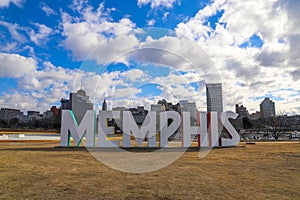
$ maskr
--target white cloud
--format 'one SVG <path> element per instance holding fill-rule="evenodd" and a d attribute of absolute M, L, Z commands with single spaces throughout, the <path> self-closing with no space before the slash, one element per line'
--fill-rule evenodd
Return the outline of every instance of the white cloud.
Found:
<path fill-rule="evenodd" d="M 162 99 L 163 98 L 164 98 L 173 103 L 177 103 L 181 100 L 189 100 L 190 102 L 194 102 L 196 103 L 199 110 L 204 111 L 205 111 L 204 106 L 204 105 L 206 101 L 204 94 L 206 89 L 202 86 L 205 82 L 205 80 L 199 75 L 197 71 L 190 71 L 190 72 L 183 74 L 177 74 L 173 72 L 171 72 L 166 76 L 162 77 L 164 76 L 154 78 L 151 82 L 159 85 L 159 88 L 164 92 L 160 95 Z M 191 84 L 196 82 L 197 86 L 198 87 L 193 87 Z"/>
<path fill-rule="evenodd" d="M 155 20 L 153 19 L 149 20 L 147 22 L 148 27 L 149 26 L 153 26 L 155 24 Z"/>
<path fill-rule="evenodd" d="M 23 44 L 28 42 L 27 36 L 29 37 L 31 41 L 35 43 L 37 45 L 41 45 L 47 43 L 48 39 L 49 40 L 48 36 L 52 34 L 53 34 L 53 30 L 45 25 L 44 24 L 34 23 L 30 23 L 33 24 L 38 30 L 39 31 L 35 31 L 33 28 L 20 26 L 19 24 L 14 24 L 4 21 L 0 20 L 0 26 L 3 26 L 7 28 L 10 33 L 12 40 L 15 41 L 19 42 L 19 44 Z"/>
<path fill-rule="evenodd" d="M 22 7 L 22 2 L 23 4 L 24 0 L 1 0 L 0 3 L 0 8 L 7 7 L 8 7 L 10 3 L 12 3 L 19 7 Z"/>
<path fill-rule="evenodd" d="M 33 23 L 38 29 L 38 31 L 37 32 L 32 29 L 29 31 L 29 35 L 32 41 L 37 45 L 42 45 L 47 43 L 49 39 L 49 35 L 53 34 L 53 30 L 50 28 L 42 24 L 37 23 Z"/>
<path fill-rule="evenodd" d="M 112 83 L 97 76 L 90 77 L 92 83 L 102 82 L 100 89 L 96 91 L 98 95 L 114 101 L 115 103 L 120 102 L 125 98 L 129 98 L 136 103 L 131 102 L 130 105 L 139 105 L 146 102 L 149 107 L 151 103 L 155 103 L 156 99 L 149 99 L 145 102 L 145 97 L 137 97 L 136 95 L 141 91 L 138 86 L 142 84 L 152 83 L 170 87 L 181 98 L 199 101 L 194 87 L 184 85 L 189 85 L 190 81 L 196 82 L 203 78 L 204 74 L 212 78 L 216 78 L 212 65 L 207 58 L 205 52 L 191 40 L 185 38 L 165 37 L 158 39 L 154 39 L 149 37 L 142 43 L 133 32 L 127 32 L 134 29 L 135 25 L 129 19 L 125 18 L 117 22 L 111 22 L 104 8 L 101 3 L 99 7 L 95 12 L 92 8 L 86 9 L 85 1 L 75 1 L 78 6 L 76 9 L 81 15 L 80 19 L 75 19 L 66 13 L 63 13 L 62 21 L 63 33 L 66 38 L 63 44 L 66 48 L 71 50 L 74 59 L 79 60 L 84 60 L 86 55 L 89 55 L 88 59 L 96 60 L 98 64 L 106 65 L 112 62 L 120 62 L 126 64 L 132 59 L 137 62 L 146 63 L 152 63 L 164 67 L 172 68 L 172 70 L 187 71 L 193 70 L 194 71 L 181 76 L 174 74 L 167 78 L 155 78 L 151 81 L 146 73 L 139 69 L 129 70 L 120 74 L 120 77 L 114 79 Z M 199 68 L 199 72 L 194 72 Z M 87 90 L 92 91 L 88 87 Z M 90 83 L 90 80 L 85 81 Z M 95 49 L 90 53 L 93 48 Z"/>
<path fill-rule="evenodd" d="M 212 82 L 214 78 L 218 80 L 218 74 L 206 53 L 202 48 L 193 41 L 187 38 L 178 38 L 171 36 L 166 36 L 158 39 L 154 39 L 149 36 L 140 46 L 140 51 L 137 51 L 134 58 L 138 61 L 149 63 L 153 63 L 171 68 L 172 70 L 181 71 L 188 71 L 193 70 L 198 72 L 200 76 L 208 76 Z"/>
<path fill-rule="evenodd" d="M 121 88 L 116 90 L 115 91 L 112 95 L 111 97 L 114 99 L 114 98 L 119 99 L 130 99 L 135 98 L 136 94 L 140 93 L 141 91 L 141 89 L 132 87 L 133 88 L 128 88 L 129 87 L 125 88 Z"/>
<path fill-rule="evenodd" d="M 23 110 L 38 110 L 43 111 L 47 109 L 52 105 L 59 104 L 60 98 L 68 98 L 69 92 L 76 92 L 82 83 L 84 89 L 90 97 L 91 100 L 97 104 L 102 103 L 103 98 L 108 97 L 120 98 L 129 92 L 134 95 L 140 90 L 128 87 L 124 89 L 125 84 L 123 80 L 119 79 L 119 72 L 104 73 L 100 75 L 90 72 L 86 72 L 77 69 L 73 70 L 53 65 L 51 62 L 44 62 L 37 70 L 37 62 L 32 58 L 28 58 L 15 54 L 6 54 L 0 53 L 0 63 L 1 77 L 16 78 L 18 91 L 8 90 L 2 93 L 2 97 L 0 100 L 1 105 L 14 108 L 20 108 Z M 124 88 L 116 88 L 116 86 Z"/>
<path fill-rule="evenodd" d="M 44 2 L 41 2 L 40 5 L 41 10 L 44 11 L 47 16 L 56 15 L 57 13 L 52 9 Z"/>
<path fill-rule="evenodd" d="M 23 49 L 23 50 L 27 50 L 28 51 L 28 55 L 31 57 L 35 58 L 36 60 L 35 51 L 34 53 L 34 48 L 31 46 L 26 45 Z"/>
<path fill-rule="evenodd" d="M 160 7 L 172 8 L 173 6 L 177 1 L 178 0 L 138 0 L 137 3 L 138 6 L 140 7 L 144 5 L 150 4 L 151 8 L 152 9 Z"/>
<path fill-rule="evenodd" d="M 186 36 L 196 41 L 207 53 L 215 65 L 222 77 L 218 82 L 223 82 L 224 98 L 226 109 L 233 109 L 235 103 L 242 103 L 252 111 L 259 110 L 259 100 L 254 101 L 257 97 L 268 96 L 276 89 L 285 93 L 290 87 L 299 92 L 299 75 L 298 71 L 300 62 L 299 45 L 296 45 L 300 37 L 299 26 L 295 26 L 299 21 L 299 13 L 296 8 L 300 8 L 299 3 L 295 4 L 290 1 L 285 1 L 277 0 L 256 2 L 249 0 L 249 1 L 227 0 L 229 1 L 220 0 L 209 4 L 188 21 L 178 24 L 176 31 L 177 36 Z M 263 46 L 259 48 L 240 48 L 239 45 L 248 40 L 252 35 L 258 35 L 264 42 Z M 276 95 L 282 99 L 275 100 L 277 110 L 289 106 L 289 110 L 294 111 L 300 107 L 298 102 L 286 104 L 284 102 L 291 97 Z M 222 10 L 224 12 L 214 30 L 210 25 L 206 25 L 207 19 Z M 294 98 L 299 97 L 299 93 Z"/>
<path fill-rule="evenodd" d="M 99 75 L 91 72 L 84 72 L 80 70 L 72 70 L 54 66 L 48 62 L 43 63 L 42 69 L 37 70 L 37 62 L 32 58 L 26 58 L 16 54 L 0 54 L 0 65 L 3 76 L 16 77 L 20 91 L 13 93 L 6 93 L 0 103 L 9 102 L 13 105 L 19 105 L 21 109 L 47 108 L 50 104 L 57 103 L 61 97 L 66 98 L 69 91 L 75 91 L 79 88 L 81 83 L 94 102 L 101 103 L 104 97 L 114 101 L 120 105 L 149 105 L 156 102 L 160 98 L 165 98 L 174 103 L 181 99 L 186 99 L 197 102 L 198 107 L 203 108 L 204 102 L 201 95 L 189 84 L 204 80 L 211 80 L 211 82 L 223 82 L 225 109 L 230 110 L 234 109 L 234 104 L 242 103 L 252 111 L 259 110 L 260 97 L 271 95 L 276 98 L 276 109 L 300 113 L 299 97 L 300 85 L 300 67 L 299 43 L 300 39 L 299 12 L 299 3 L 292 3 L 292 1 L 278 0 L 256 2 L 232 0 L 217 0 L 209 4 L 192 18 L 179 24 L 175 30 L 178 38 L 168 36 L 158 39 L 149 38 L 141 42 L 133 33 L 137 26 L 129 18 L 125 17 L 118 21 L 113 21 L 109 16 L 115 9 L 104 8 L 104 4 L 100 4 L 96 9 L 88 5 L 86 0 L 74 0 L 72 6 L 74 12 L 80 13 L 76 18 L 62 11 L 62 35 L 66 38 L 63 42 L 64 47 L 72 52 L 73 59 L 83 61 L 87 55 L 92 59 L 103 65 L 113 62 L 129 63 L 130 58 L 142 63 L 153 63 L 173 70 L 168 76 L 162 77 L 157 76 L 150 79 L 146 73 L 138 69 L 130 70 L 122 73 L 118 72 L 104 73 Z M 39 31 L 6 22 L 0 20 L 0 25 L 7 27 L 15 41 L 22 43 L 27 42 L 27 31 L 31 40 L 37 44 L 46 41 L 51 31 L 45 27 L 38 26 Z M 158 84 L 166 90 L 159 97 L 147 98 L 135 96 L 142 91 L 134 85 L 134 81 L 149 82 Z M 151 8 L 165 7 L 171 8 L 176 1 L 160 1 L 140 0 L 137 5 L 142 6 L 150 4 Z M 255 47 L 242 48 L 238 46 L 254 35 L 258 35 L 264 42 L 262 47 Z M 224 12 L 214 28 L 210 23 L 206 24 L 208 18 L 214 15 L 220 10 Z M 15 48 L 15 42 L 5 45 L 7 50 Z M 177 73 L 183 71 L 188 72 L 183 74 Z M 124 100 L 130 95 L 130 99 Z"/>
<path fill-rule="evenodd" d="M 165 21 L 170 13 L 169 12 L 165 12 L 163 15 L 163 21 Z"/>
<path fill-rule="evenodd" d="M 136 37 L 132 35 L 123 35 L 119 37 L 107 39 L 102 31 L 93 30 L 94 26 L 90 27 L 85 23 L 80 24 L 76 23 L 78 24 L 69 25 L 73 27 L 65 26 L 65 34 L 67 37 L 63 43 L 66 48 L 71 50 L 73 54 L 73 58 L 76 60 L 84 60 L 88 56 L 89 59 L 94 59 L 100 64 L 107 64 L 114 61 L 121 55 L 125 52 L 130 50 L 139 43 Z M 122 25 L 120 24 L 118 25 L 116 24 L 112 31 Z M 103 24 L 103 26 L 109 26 L 114 25 L 109 23 L 107 24 Z M 92 52 L 92 51 L 96 46 L 97 48 Z M 109 29 L 108 27 L 104 27 L 105 29 Z M 81 29 L 78 27 L 82 27 Z"/>
<path fill-rule="evenodd" d="M 81 11 L 85 6 L 88 2 L 88 0 L 73 0 L 71 5 L 70 7 L 74 10 Z"/>
<path fill-rule="evenodd" d="M 130 81 L 136 82 L 134 81 L 140 81 L 141 79 L 146 80 L 148 77 L 148 75 L 143 71 L 139 69 L 131 69 L 133 70 L 129 70 L 122 73 L 120 75 L 124 77 Z"/>
<path fill-rule="evenodd" d="M 128 49 L 137 44 L 137 39 L 133 36 L 125 33 L 122 37 L 114 38 L 112 36 L 120 35 L 120 34 L 128 32 L 135 28 L 135 24 L 127 18 L 123 18 L 116 22 L 111 22 L 109 16 L 108 18 L 109 12 L 113 9 L 105 9 L 102 3 L 98 7 L 95 12 L 92 7 L 87 5 L 83 6 L 86 2 L 79 1 L 75 1 L 74 5 L 80 5 L 76 8 L 80 14 L 80 19 L 74 19 L 69 15 L 67 13 L 63 13 L 62 19 L 63 35 L 66 39 L 63 42 L 64 47 L 72 51 L 72 55 L 75 60 L 81 60 L 85 59 L 94 48 L 98 45 L 102 45 L 104 51 L 96 52 L 94 54 L 94 58 L 92 54 L 89 58 L 96 59 L 100 63 L 104 63 L 111 62 L 120 55 L 120 52 L 124 52 Z M 98 51 L 101 48 L 97 48 Z M 104 60 L 101 58 L 105 58 Z"/>
<path fill-rule="evenodd" d="M 26 28 L 19 26 L 21 25 L 15 24 L 14 24 L 0 20 L 0 25 L 6 27 L 10 33 L 13 40 L 15 40 L 21 43 L 25 43 L 27 40 L 27 38 L 26 38 L 24 33 L 20 33 L 23 31 L 23 32 L 27 30 Z"/>
<path fill-rule="evenodd" d="M 7 52 L 9 52 L 15 50 L 17 46 L 17 43 L 15 42 L 10 42 L 12 43 L 7 43 L 2 46 L 1 44 L 0 47 L 2 50 L 2 51 Z"/>
<path fill-rule="evenodd" d="M 180 98 L 189 99 L 198 101 L 193 87 L 184 85 L 196 80 L 198 81 L 205 76 L 218 79 L 213 68 L 204 51 L 191 40 L 185 38 L 165 37 L 158 39 L 154 39 L 149 37 L 143 42 L 139 41 L 134 32 L 120 34 L 126 29 L 127 32 L 134 29 L 135 26 L 129 19 L 125 18 L 118 22 L 110 22 L 106 14 L 102 15 L 105 11 L 104 7 L 98 8 L 96 12 L 92 9 L 86 10 L 84 6 L 80 6 L 76 10 L 82 14 L 80 20 L 74 19 L 66 13 L 63 14 L 63 20 L 62 24 L 64 28 L 63 34 L 67 37 L 64 42 L 64 46 L 72 51 L 73 57 L 77 60 L 83 60 L 89 53 L 88 59 L 95 59 L 98 64 L 104 65 L 113 62 L 120 62 L 126 64 L 132 59 L 137 62 L 146 63 L 152 63 L 164 67 L 172 68 L 172 70 L 187 71 L 193 70 L 193 76 L 189 73 L 183 76 L 173 74 L 173 76 L 166 81 L 153 78 L 159 84 L 174 87 Z M 102 91 L 96 92 L 107 98 L 118 98 L 113 101 L 121 101 L 120 98 L 124 98 L 131 94 L 131 98 L 138 104 L 144 101 L 145 97 L 139 97 L 135 96 L 140 90 L 137 85 L 132 83 L 146 75 L 142 71 L 137 69 L 124 72 L 120 74 L 121 83 L 107 84 L 101 84 Z M 146 78 L 139 84 L 143 84 L 151 81 Z M 92 83 L 99 82 L 106 83 L 106 81 L 101 81 L 96 78 Z M 147 104 L 155 103 L 155 100 L 149 100 Z M 90 50 L 99 45 L 90 54 Z M 126 84 L 126 88 L 118 87 Z M 183 78 L 187 82 L 181 82 Z M 91 20 L 92 15 L 96 16 Z M 199 72 L 194 72 L 199 68 Z M 110 38 L 108 35 L 114 35 Z"/>
<path fill-rule="evenodd" d="M 28 58 L 21 56 L 17 54 L 12 54 L 0 53 L 0 70 L 1 72 L 0 77 L 21 77 L 28 73 L 33 71 L 36 70 L 37 66 L 35 65 L 37 64 L 35 60 L 32 58 Z"/>

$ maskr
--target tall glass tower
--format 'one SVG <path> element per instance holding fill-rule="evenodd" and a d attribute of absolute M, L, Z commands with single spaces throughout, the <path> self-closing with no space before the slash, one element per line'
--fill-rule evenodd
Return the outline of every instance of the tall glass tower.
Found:
<path fill-rule="evenodd" d="M 220 83 L 215 83 L 211 84 L 206 84 L 206 88 L 207 104 L 207 112 L 215 111 L 219 113 L 223 112 L 223 105 L 222 88 L 222 84 Z"/>

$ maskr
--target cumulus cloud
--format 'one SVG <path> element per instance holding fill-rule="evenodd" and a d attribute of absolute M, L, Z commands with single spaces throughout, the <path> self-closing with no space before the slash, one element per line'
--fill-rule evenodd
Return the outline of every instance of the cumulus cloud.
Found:
<path fill-rule="evenodd" d="M 282 66 L 282 64 L 285 64 L 286 56 L 284 52 L 280 52 L 272 50 L 264 50 L 256 56 L 256 60 L 263 66 Z"/>
<path fill-rule="evenodd" d="M 25 35 L 24 31 L 28 30 L 27 29 L 17 24 L 13 24 L 5 21 L 0 20 L 0 25 L 6 27 L 10 33 L 13 40 L 15 40 L 21 43 L 25 43 L 27 41 L 27 37 L 26 39 Z"/>
<path fill-rule="evenodd" d="M 76 92 L 82 85 L 92 101 L 97 104 L 101 103 L 104 98 L 120 98 L 124 97 L 130 93 L 134 95 L 141 90 L 129 86 L 120 78 L 120 72 L 115 72 L 99 74 L 92 72 L 85 72 L 79 69 L 69 69 L 58 66 L 54 66 L 51 62 L 45 62 L 37 68 L 37 62 L 32 58 L 28 58 L 15 54 L 6 54 L 0 53 L 0 63 L 1 77 L 11 78 L 15 78 L 18 90 L 10 91 L 8 90 L 2 93 L 2 97 L 0 100 L 1 105 L 9 107 L 15 107 L 20 108 L 23 110 L 38 110 L 43 111 L 48 109 L 52 105 L 59 105 L 60 98 L 68 98 L 69 92 Z"/>
<path fill-rule="evenodd" d="M 130 65 L 132 60 L 139 64 L 152 64 L 171 71 L 165 76 L 151 75 L 140 69 L 132 69 L 125 72 L 116 71 L 99 74 L 77 70 L 72 70 L 54 66 L 47 61 L 37 70 L 37 62 L 32 58 L 26 58 L 16 54 L 1 54 L 1 70 L 7 76 L 17 78 L 19 92 L 5 94 L 1 103 L 8 101 L 15 102 L 23 96 L 25 100 L 33 103 L 23 103 L 20 107 L 25 109 L 41 106 L 46 108 L 49 104 L 57 102 L 62 97 L 67 97 L 69 91 L 76 91 L 82 85 L 90 96 L 93 102 L 102 102 L 103 98 L 114 99 L 114 105 L 121 106 L 149 105 L 156 102 L 160 98 L 165 98 L 174 103 L 181 99 L 186 99 L 197 102 L 198 108 L 205 108 L 205 98 L 200 91 L 204 87 L 197 89 L 194 84 L 202 81 L 223 83 L 225 110 L 234 110 L 234 104 L 243 103 L 252 112 L 259 109 L 259 104 L 263 96 L 271 96 L 276 98 L 276 109 L 294 112 L 299 112 L 299 106 L 300 76 L 299 67 L 300 63 L 299 46 L 300 37 L 299 12 L 299 5 L 298 1 L 277 0 L 256 2 L 249 0 L 245 1 L 233 0 L 217 0 L 209 3 L 193 17 L 178 24 L 175 30 L 176 36 L 166 36 L 161 38 L 149 37 L 142 39 L 136 33 L 140 33 L 135 24 L 127 16 L 114 22 L 109 15 L 116 9 L 110 8 L 105 8 L 103 2 L 96 8 L 91 7 L 86 0 L 74 0 L 70 10 L 80 15 L 76 17 L 61 10 L 62 17 L 61 26 L 64 39 L 62 45 L 71 52 L 74 60 L 84 61 L 86 57 L 104 66 L 112 62 Z M 0 25 L 7 27 L 15 41 L 9 44 L 1 45 L 7 50 L 15 48 L 16 42 L 23 43 L 30 39 L 36 44 L 40 44 L 47 39 L 51 31 L 46 27 L 37 25 L 37 30 L 6 22 L 0 20 Z M 138 97 L 143 92 L 134 82 L 158 84 L 163 93 L 152 98 Z M 160 7 L 170 8 L 174 6 L 176 0 L 164 1 L 138 0 L 138 6 L 150 5 L 152 9 Z M 250 41 L 253 35 L 257 35 L 263 42 L 261 47 L 242 47 L 243 42 Z M 221 12 L 222 14 L 214 27 L 209 22 L 209 18 Z M 10 64 L 13 60 L 19 60 L 18 66 L 28 70 L 22 71 Z M 130 93 L 130 100 L 126 99 Z M 3 66 L 12 66 L 7 69 Z M 18 74 L 13 73 L 18 69 Z"/>
<path fill-rule="evenodd" d="M 138 6 L 140 7 L 144 5 L 150 4 L 150 5 L 152 9 L 160 7 L 172 8 L 173 6 L 177 1 L 178 0 L 138 0 L 137 3 Z"/>
<path fill-rule="evenodd" d="M 30 27 L 25 27 L 21 26 L 18 24 L 14 24 L 4 21 L 0 20 L 0 26 L 3 26 L 7 28 L 10 33 L 11 37 L 13 41 L 17 41 L 20 44 L 28 43 L 28 39 L 29 37 L 31 41 L 37 45 L 46 44 L 49 39 L 49 35 L 53 34 L 53 30 L 45 25 L 44 24 L 36 23 L 30 23 L 34 25 L 34 29 Z M 39 30 L 33 30 L 37 28 Z"/>
<path fill-rule="evenodd" d="M 153 26 L 155 24 L 155 20 L 153 19 L 149 20 L 147 22 L 148 27 L 149 26 Z"/>
<path fill-rule="evenodd" d="M 39 45 L 46 44 L 49 39 L 49 35 L 53 34 L 53 30 L 50 28 L 42 24 L 37 23 L 33 23 L 38 29 L 38 31 L 37 32 L 32 29 L 29 31 L 29 35 L 32 42 L 33 42 L 37 45 Z"/>
<path fill-rule="evenodd" d="M 17 43 L 15 42 L 10 42 L 12 43 L 8 43 L 1 45 L 0 43 L 0 48 L 3 50 L 1 51 L 8 52 L 15 50 L 17 46 Z"/>
<path fill-rule="evenodd" d="M 288 88 L 298 89 L 299 65 L 299 30 L 297 25 L 298 13 L 295 8 L 299 4 L 293 4 L 289 1 L 263 1 L 258 4 L 252 1 L 224 0 L 217 0 L 208 4 L 193 17 L 188 20 L 178 24 L 175 30 L 177 37 L 169 36 L 156 39 L 149 37 L 142 41 L 131 31 L 137 27 L 130 19 L 124 18 L 117 22 L 113 22 L 109 16 L 111 10 L 105 9 L 102 3 L 96 10 L 89 6 L 86 1 L 75 0 L 72 8 L 81 15 L 75 19 L 67 13 L 63 13 L 62 19 L 63 35 L 67 38 L 62 42 L 66 48 L 72 51 L 73 59 L 82 60 L 89 54 L 89 58 L 96 60 L 98 64 L 106 65 L 112 62 L 119 62 L 128 65 L 131 59 L 141 63 L 151 63 L 179 71 L 197 70 L 198 76 L 197 81 L 202 80 L 209 82 L 223 82 L 225 109 L 232 110 L 235 103 L 244 103 L 251 111 L 258 110 L 259 97 L 268 95 L 275 88 L 284 90 Z M 180 91 L 180 98 L 194 94 L 196 88 L 190 87 L 191 79 L 183 77 L 179 74 L 170 73 L 168 77 L 158 77 L 153 79 L 158 83 Z M 146 0 L 137 2 L 140 7 L 149 4 L 153 9 L 161 6 L 169 8 L 173 6 L 176 1 L 154 1 Z M 249 39 L 256 34 L 262 41 L 262 47 L 245 47 L 239 46 L 247 41 L 253 42 Z M 222 14 L 215 27 L 208 23 L 210 18 L 221 12 Z M 115 92 L 119 89 L 116 85 L 111 85 L 110 89 Z M 114 94 L 105 89 L 105 97 Z M 284 106 L 284 100 L 278 100 L 278 105 Z M 127 72 L 128 76 L 140 74 Z M 172 99 L 172 92 L 165 95 Z M 141 98 L 136 98 L 136 102 L 142 102 Z M 179 82 L 187 79 L 187 83 Z M 204 105 L 202 101 L 197 105 Z M 147 21 L 152 24 L 151 20 Z"/>
<path fill-rule="evenodd" d="M 127 18 L 123 18 L 118 22 L 112 22 L 110 21 L 106 10 L 102 3 L 95 11 L 92 7 L 85 5 L 86 1 L 74 1 L 74 5 L 77 5 L 76 9 L 81 15 L 80 20 L 75 20 L 66 13 L 64 13 L 62 22 L 63 30 L 63 35 L 67 38 L 63 41 L 63 45 L 68 49 L 72 51 L 72 55 L 75 60 L 93 59 L 97 61 L 98 64 L 107 64 L 111 62 L 121 62 L 125 64 L 128 64 L 129 59 L 135 58 L 139 61 L 147 62 L 151 62 L 174 66 L 179 69 L 188 69 L 200 67 L 211 67 L 206 58 L 205 52 L 201 51 L 200 46 L 196 47 L 194 42 L 185 38 L 166 37 L 158 39 L 153 39 L 149 36 L 144 42 L 140 40 L 133 30 L 137 30 L 134 23 Z M 136 51 L 133 56 L 133 51 Z"/>
<path fill-rule="evenodd" d="M 41 10 L 44 11 L 47 16 L 56 15 L 57 13 L 52 9 L 44 2 L 41 2 L 40 5 Z"/>
<path fill-rule="evenodd" d="M 204 76 L 210 77 L 211 81 L 214 79 L 218 80 L 218 74 L 213 64 L 210 60 L 205 51 L 198 45 L 194 41 L 187 38 L 181 37 L 181 38 L 170 36 L 166 36 L 158 39 L 153 39 L 152 37 L 148 37 L 140 46 L 141 51 L 138 51 L 134 57 L 137 60 L 143 62 L 153 63 L 164 66 L 164 65 L 177 71 L 188 71 L 190 70 L 198 72 L 200 76 Z"/>
<path fill-rule="evenodd" d="M 171 71 L 167 76 L 162 76 L 154 78 L 151 82 L 159 85 L 159 87 L 162 91 L 161 98 L 165 98 L 174 103 L 178 103 L 181 100 L 188 100 L 191 102 L 195 102 L 199 110 L 205 111 L 204 106 L 205 102 L 206 102 L 204 94 L 205 94 L 205 87 L 204 89 L 205 80 L 199 75 L 197 71 L 190 71 L 186 73 L 182 74 L 180 73 L 176 73 Z"/>
<path fill-rule="evenodd" d="M 144 80 L 148 78 L 148 75 L 143 71 L 139 69 L 133 69 L 131 70 L 126 71 L 122 73 L 121 72 L 121 76 L 122 76 L 129 80 L 130 81 L 134 81 L 132 82 L 139 81 L 142 79 L 144 79 Z"/>
<path fill-rule="evenodd" d="M 34 71 L 37 67 L 37 62 L 32 58 L 28 58 L 21 56 L 17 54 L 12 54 L 0 53 L 0 66 L 1 72 L 0 77 L 21 77 L 30 72 Z"/>
<path fill-rule="evenodd" d="M 10 3 L 14 4 L 19 7 L 22 7 L 22 2 L 23 4 L 24 0 L 1 0 L 0 3 L 0 8 L 7 7 L 11 4 Z"/>
<path fill-rule="evenodd" d="M 105 63 L 111 61 L 116 58 L 119 54 L 119 52 L 123 52 L 130 48 L 136 44 L 137 39 L 131 35 L 127 35 L 122 38 L 113 39 L 115 38 L 113 36 L 128 32 L 134 28 L 135 28 L 135 24 L 127 18 L 123 18 L 116 22 L 112 22 L 108 16 L 111 9 L 109 11 L 104 8 L 103 4 L 100 4 L 96 11 L 90 6 L 86 5 L 85 7 L 79 6 L 85 3 L 81 1 L 74 1 L 78 5 L 77 9 L 80 15 L 80 20 L 76 20 L 71 17 L 67 13 L 63 13 L 62 24 L 63 30 L 62 35 L 66 38 L 63 42 L 63 44 L 67 49 L 71 50 L 73 54 L 73 58 L 76 60 L 83 60 L 97 45 L 101 45 L 105 46 L 105 52 L 96 52 L 100 53 L 94 57 L 99 63 Z M 106 58 L 103 60 L 99 59 L 100 54 L 102 58 Z"/>
<path fill-rule="evenodd" d="M 273 90 L 286 91 L 290 88 L 294 88 L 295 91 L 299 91 L 299 79 L 295 78 L 299 75 L 298 70 L 300 62 L 299 45 L 297 45 L 299 37 L 299 26 L 295 26 L 299 21 L 299 12 L 296 11 L 300 4 L 295 1 L 261 1 L 258 5 L 255 1 L 222 0 L 218 0 L 209 4 L 188 21 L 177 24 L 176 33 L 179 37 L 186 36 L 196 41 L 207 53 L 223 78 L 218 81 L 223 83 L 224 98 L 226 109 L 233 109 L 235 103 L 242 103 L 252 111 L 259 110 L 258 106 L 260 102 L 258 97 L 271 95 Z M 253 35 L 257 35 L 262 39 L 263 43 L 262 47 L 257 48 L 251 47 L 244 48 L 239 46 L 250 39 Z M 287 105 L 291 106 L 290 110 L 294 110 L 292 104 L 283 103 L 291 97 L 277 95 L 275 101 L 279 110 Z M 211 27 L 208 21 L 209 17 L 213 16 L 222 11 L 222 14 L 217 23 L 215 28 Z"/>

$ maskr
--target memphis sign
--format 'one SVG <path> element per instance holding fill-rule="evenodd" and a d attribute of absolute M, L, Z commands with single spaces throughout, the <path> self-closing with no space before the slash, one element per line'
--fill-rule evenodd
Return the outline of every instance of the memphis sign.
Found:
<path fill-rule="evenodd" d="M 180 128 L 182 129 L 182 138 L 181 147 L 190 147 L 192 138 L 193 137 L 198 136 L 198 146 L 203 147 L 228 146 L 234 146 L 238 144 L 240 140 L 239 135 L 228 119 L 234 119 L 239 115 L 231 111 L 223 112 L 218 115 L 217 112 L 211 112 L 207 113 L 203 112 L 198 113 L 198 126 L 191 126 L 191 121 L 190 112 L 182 112 L 182 115 L 174 111 L 159 112 L 159 123 L 156 123 L 157 116 L 155 111 L 149 111 L 141 127 L 137 125 L 130 111 L 99 111 L 98 121 L 96 125 L 96 111 L 88 110 L 79 125 L 78 124 L 72 111 L 70 110 L 62 110 L 62 121 L 60 137 L 60 146 L 69 147 L 71 138 L 72 137 L 75 145 L 79 147 L 85 136 L 85 147 L 121 147 L 126 148 L 131 146 L 131 136 L 133 136 L 138 146 L 141 146 L 143 141 L 147 136 L 147 146 L 152 148 L 157 147 L 157 142 L 159 142 L 158 147 L 168 147 L 168 138 L 172 135 Z M 123 120 L 122 127 L 122 139 L 111 140 L 109 137 L 114 135 L 114 128 L 107 125 L 109 119 Z M 219 132 L 219 126 L 222 126 L 227 132 L 229 136 L 228 138 L 221 138 Z M 157 141 L 156 134 L 160 134 L 159 141 Z M 159 133 L 157 133 L 157 126 L 159 126 Z M 168 123 L 171 119 L 172 123 Z"/>

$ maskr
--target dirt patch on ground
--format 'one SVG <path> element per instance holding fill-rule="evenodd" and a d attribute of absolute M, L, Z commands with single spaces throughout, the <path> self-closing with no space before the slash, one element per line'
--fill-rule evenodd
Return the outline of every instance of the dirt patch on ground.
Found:
<path fill-rule="evenodd" d="M 290 143 L 256 143 L 256 145 L 247 145 L 243 148 L 228 148 L 214 149 L 205 158 L 199 158 L 197 151 L 186 152 L 182 157 L 165 168 L 151 173 L 135 174 L 120 172 L 110 168 L 99 162 L 86 149 L 68 149 L 54 148 L 58 143 L 0 143 L 0 199 L 300 199 L 300 143 L 295 141 Z"/>

